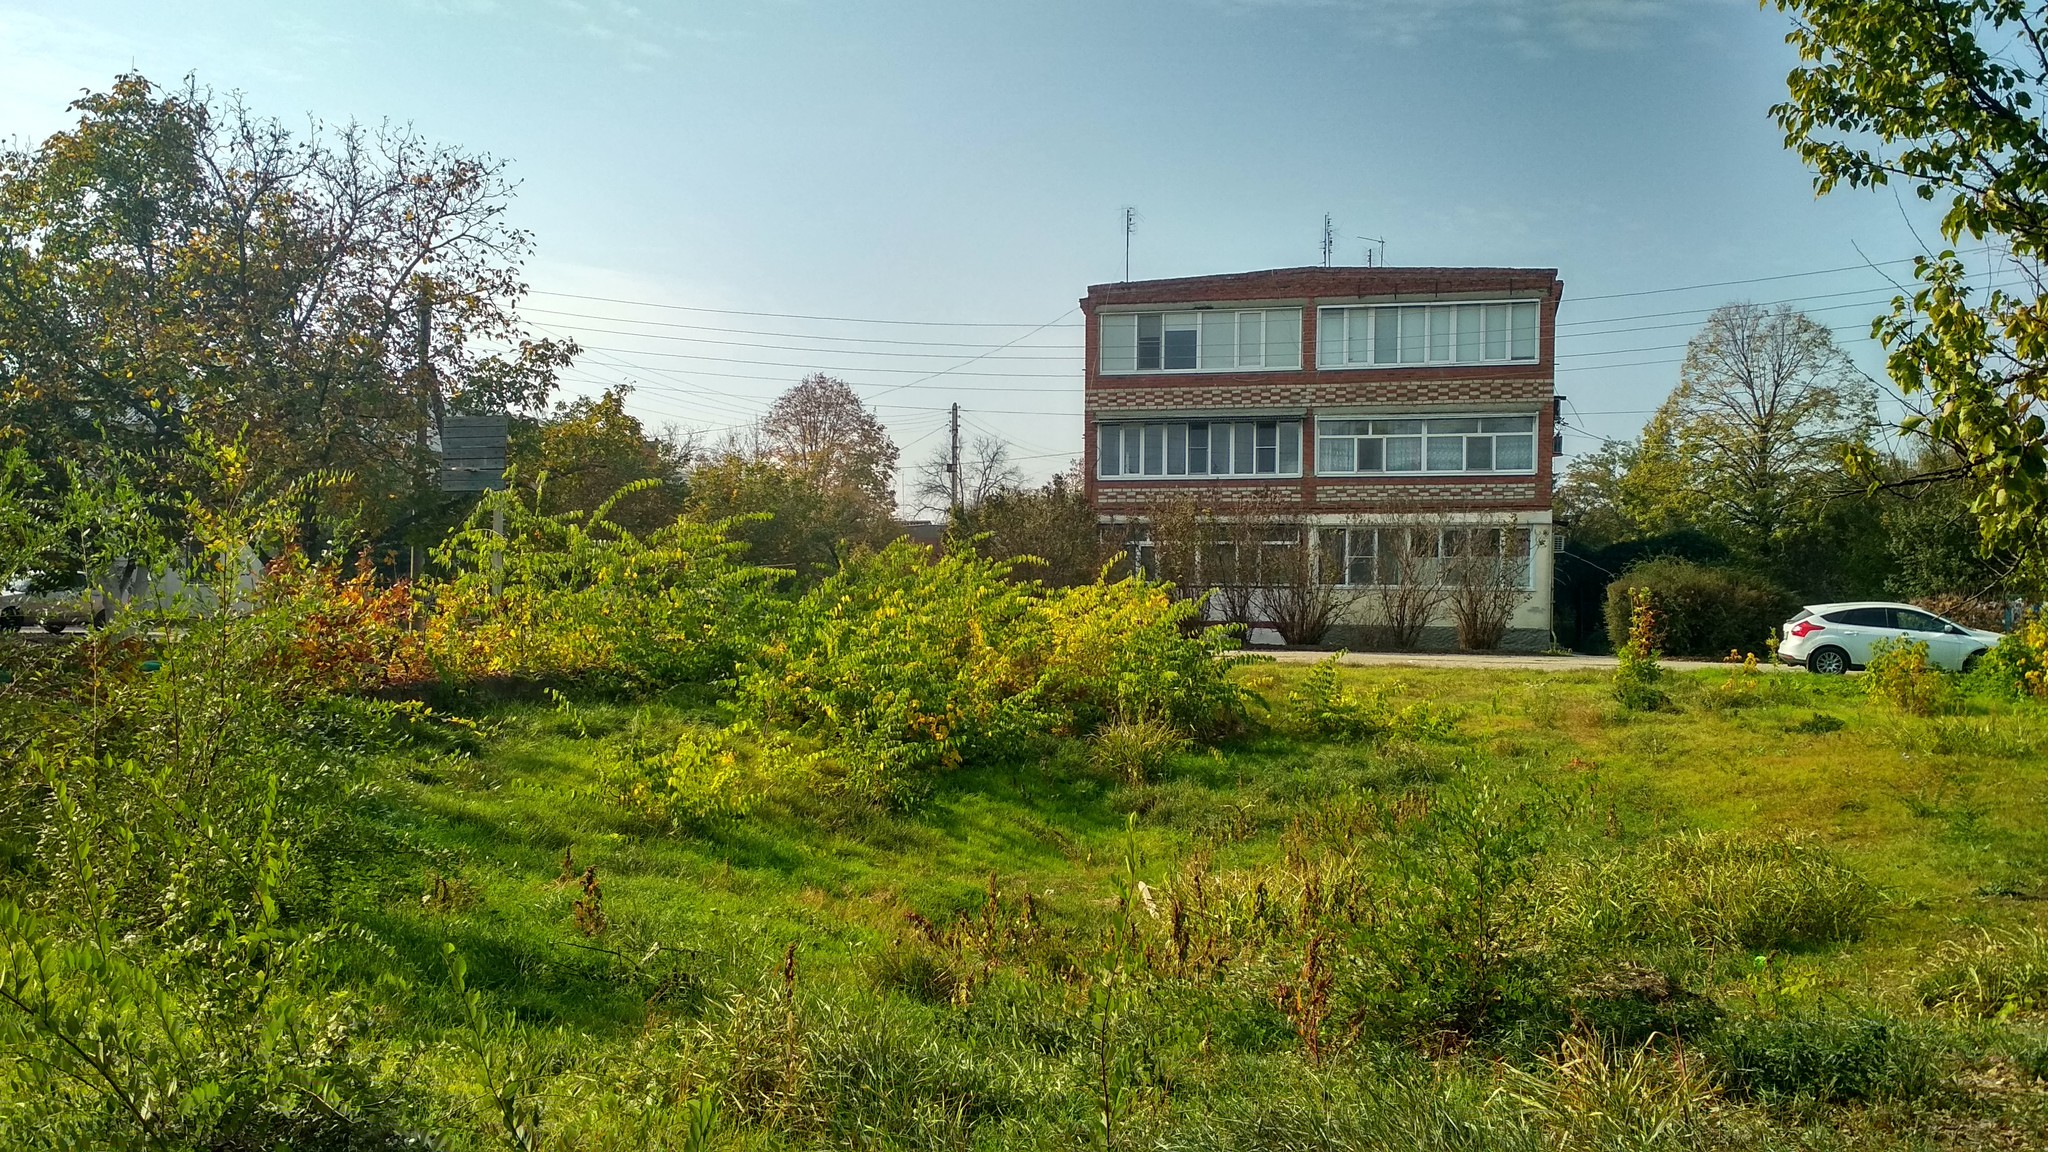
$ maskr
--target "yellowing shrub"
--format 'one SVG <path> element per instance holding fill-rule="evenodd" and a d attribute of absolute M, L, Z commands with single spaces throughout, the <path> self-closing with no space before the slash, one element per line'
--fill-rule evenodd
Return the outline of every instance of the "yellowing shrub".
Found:
<path fill-rule="evenodd" d="M 1978 665 L 1976 677 L 2001 691 L 2016 696 L 2048 697 L 2048 617 L 2037 614 L 2028 616 L 1986 653 Z"/>
<path fill-rule="evenodd" d="M 1876 641 L 1864 682 L 1867 693 L 1903 710 L 1918 715 L 1930 715 L 1945 706 L 1953 695 L 1952 687 L 1943 672 L 1929 660 L 1928 646 L 1923 642 L 1893 638 Z"/>

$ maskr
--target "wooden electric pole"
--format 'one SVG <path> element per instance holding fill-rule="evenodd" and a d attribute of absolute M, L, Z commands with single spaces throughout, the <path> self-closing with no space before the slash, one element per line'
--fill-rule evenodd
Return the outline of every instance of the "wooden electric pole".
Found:
<path fill-rule="evenodd" d="M 956 402 L 951 405 L 949 425 L 950 435 L 950 448 L 947 469 L 950 481 L 950 503 L 949 518 L 958 516 L 962 503 L 960 459 L 959 406 Z"/>

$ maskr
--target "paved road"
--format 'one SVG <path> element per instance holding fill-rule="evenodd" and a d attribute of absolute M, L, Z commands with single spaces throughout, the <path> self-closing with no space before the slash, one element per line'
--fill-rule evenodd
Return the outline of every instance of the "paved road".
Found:
<path fill-rule="evenodd" d="M 1570 672 L 1575 671 L 1609 672 L 1617 665 L 1613 656 L 1520 654 L 1368 652 L 1348 652 L 1343 658 L 1344 664 L 1460 668 L 1484 668 Z M 1312 650 L 1254 647 L 1250 650 L 1283 663 L 1311 663 L 1327 658 L 1328 652 Z M 1680 660 L 1663 660 L 1663 667 L 1679 670 L 1727 667 L 1719 662 Z M 1788 672 L 1799 671 L 1788 666 L 1775 666 L 1759 663 L 1764 670 Z"/>

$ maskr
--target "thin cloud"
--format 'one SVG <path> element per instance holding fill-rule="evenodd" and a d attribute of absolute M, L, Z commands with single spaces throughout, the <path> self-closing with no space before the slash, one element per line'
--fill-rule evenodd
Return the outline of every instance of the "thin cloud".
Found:
<path fill-rule="evenodd" d="M 1471 35 L 1476 29 L 1489 32 L 1500 41 L 1538 54 L 1560 49 L 1608 51 L 1638 47 L 1659 27 L 1678 23 L 1707 9 L 1730 7 L 1734 0 L 1219 0 L 1223 5 L 1240 8 L 1321 10 L 1347 18 L 1358 36 L 1402 47 L 1413 47 L 1455 35 Z"/>

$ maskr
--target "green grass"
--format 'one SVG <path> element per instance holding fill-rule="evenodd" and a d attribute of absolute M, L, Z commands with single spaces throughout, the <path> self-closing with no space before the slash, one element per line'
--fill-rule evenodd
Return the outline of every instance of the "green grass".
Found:
<path fill-rule="evenodd" d="M 461 1031 L 439 958 L 451 941 L 491 1006 L 510 1012 L 544 1053 L 548 1137 L 562 1147 L 633 1146 L 673 1139 L 687 1100 L 709 1091 L 723 1102 L 718 1138 L 738 1147 L 1229 1147 L 1831 1145 L 1835 1126 L 1859 1146 L 1966 1145 L 1991 1133 L 2046 1140 L 2042 1092 L 2015 1053 L 2043 1048 L 2031 1012 L 1970 1024 L 1927 1005 L 1917 988 L 1938 950 L 2042 925 L 2036 899 L 2048 895 L 2048 768 L 2036 709 L 1971 699 L 1963 716 L 1909 717 L 1866 698 L 1856 683 L 1790 674 L 1673 676 L 1671 711 L 1624 713 L 1597 674 L 1431 669 L 1346 669 L 1346 685 L 1457 711 L 1450 737 L 1313 742 L 1275 734 L 1173 756 L 1144 783 L 1121 778 L 1075 744 L 1038 759 L 955 770 L 909 811 L 891 812 L 807 787 L 772 789 L 745 818 L 661 828 L 619 807 L 599 781 L 599 743 L 639 714 L 718 721 L 702 699 L 475 704 L 456 709 L 481 726 L 469 746 L 398 749 L 377 762 L 379 851 L 364 861 L 355 915 L 391 950 L 360 972 L 395 971 L 417 991 L 389 1003 L 394 1034 L 429 1043 Z M 1646 1005 L 1595 1060 L 1557 1047 L 1613 1001 Z M 597 869 L 608 930 L 588 937 L 576 928 L 563 857 Z M 1742 1063 L 1696 1079 L 1681 1051 L 1626 1047 L 1658 1033 L 1713 1029 L 1702 1051 Z M 1802 900 L 1823 902 L 1813 928 L 1702 929 L 1678 905 L 1760 924 Z M 1655 1084 L 1626 1094 L 1645 1110 L 1677 1099 L 1674 1125 L 1622 1123 L 1600 1099 L 1633 1076 Z M 1304 670 L 1255 666 L 1240 673 L 1277 706 Z M 1171 901 L 1189 907 L 1194 959 L 1176 958 Z M 1595 906 L 1641 890 L 1632 921 Z M 1785 862 L 1780 842 L 1823 862 L 1802 873 Z M 1340 955 L 1320 976 L 1307 939 Z"/>

